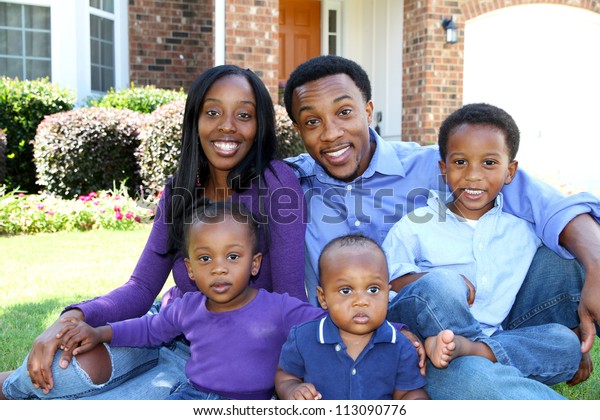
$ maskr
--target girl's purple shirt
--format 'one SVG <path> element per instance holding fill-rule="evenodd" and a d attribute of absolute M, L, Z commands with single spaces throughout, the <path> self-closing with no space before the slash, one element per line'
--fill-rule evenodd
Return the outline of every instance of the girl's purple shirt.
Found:
<path fill-rule="evenodd" d="M 270 235 L 270 243 L 267 250 L 262 237 L 260 246 L 263 257 L 261 268 L 256 278 L 251 282 L 251 286 L 265 289 L 271 292 L 286 293 L 307 302 L 304 283 L 304 248 L 306 209 L 303 191 L 293 170 L 284 162 L 274 160 L 264 173 L 265 186 L 259 188 L 257 179 L 249 190 L 231 195 L 233 200 L 238 200 L 243 203 L 256 215 L 261 213 L 267 215 Z M 82 311 L 88 324 L 95 326 L 144 315 L 155 301 L 172 271 L 175 286 L 162 296 L 162 305 L 168 305 L 173 299 L 191 291 L 198 291 L 196 284 L 189 278 L 181 252 L 168 252 L 168 222 L 165 209 L 170 200 L 170 190 L 167 186 L 160 200 L 150 236 L 130 278 L 125 284 L 104 295 L 76 304 L 68 306 L 65 310 L 76 308 Z M 106 244 L 110 246 L 119 246 L 119 244 Z"/>

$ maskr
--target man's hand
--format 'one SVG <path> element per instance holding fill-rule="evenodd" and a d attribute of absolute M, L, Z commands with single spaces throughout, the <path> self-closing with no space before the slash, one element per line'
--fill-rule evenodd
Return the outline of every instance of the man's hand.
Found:
<path fill-rule="evenodd" d="M 573 386 L 579 383 L 583 382 L 587 380 L 591 374 L 593 370 L 593 362 L 591 358 L 590 353 L 583 353 L 580 363 L 579 368 L 572 379 L 565 383 L 569 386 Z"/>
<path fill-rule="evenodd" d="M 415 347 L 419 358 L 419 366 L 421 374 L 425 377 L 426 371 L 426 355 L 424 347 L 422 343 L 418 337 L 413 333 L 404 327 L 401 331 L 405 337 L 407 337 Z"/>
<path fill-rule="evenodd" d="M 596 334 L 595 323 L 600 323 L 600 224 L 589 214 L 580 214 L 571 220 L 564 228 L 559 237 L 559 243 L 572 253 L 584 267 L 585 275 L 578 311 L 580 320 L 579 331 L 581 343 L 581 352 L 586 353 L 590 352 L 594 342 Z"/>

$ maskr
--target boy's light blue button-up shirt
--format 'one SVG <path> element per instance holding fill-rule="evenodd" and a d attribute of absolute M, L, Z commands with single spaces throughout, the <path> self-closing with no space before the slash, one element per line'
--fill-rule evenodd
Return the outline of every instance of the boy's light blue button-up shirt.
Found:
<path fill-rule="evenodd" d="M 410 273 L 430 272 L 436 269 L 447 269 L 463 275 L 472 282 L 476 289 L 475 301 L 470 309 L 473 316 L 480 324 L 483 332 L 489 336 L 496 331 L 509 312 L 528 271 L 531 262 L 541 242 L 536 235 L 532 224 L 502 211 L 503 205 L 502 193 L 497 197 L 493 208 L 482 216 L 475 224 L 470 224 L 450 211 L 436 193 L 433 191 L 426 208 L 419 209 L 403 218 L 392 227 L 382 246 L 386 254 L 389 272 L 391 280 Z"/>
<path fill-rule="evenodd" d="M 316 291 L 318 283 L 318 258 L 323 247 L 333 238 L 352 233 L 360 233 L 373 238 L 381 245 L 391 227 L 402 217 L 417 208 L 426 206 L 430 190 L 441 191 L 446 189 L 438 165 L 440 158 L 437 146 L 423 146 L 410 142 L 389 142 L 382 139 L 370 128 L 371 142 L 376 142 L 377 147 L 368 167 L 362 175 L 349 183 L 331 177 L 308 153 L 288 160 L 298 166 L 297 172 L 304 190 L 308 208 L 308 221 L 305 244 L 305 281 L 309 301 L 318 306 Z M 572 258 L 571 254 L 558 244 L 558 237 L 565 225 L 577 215 L 591 212 L 596 218 L 600 218 L 600 203 L 597 197 L 587 193 L 566 196 L 548 185 L 519 170 L 513 182 L 504 188 L 504 210 L 526 220 L 534 223 L 536 232 L 546 245 L 566 258 Z"/>

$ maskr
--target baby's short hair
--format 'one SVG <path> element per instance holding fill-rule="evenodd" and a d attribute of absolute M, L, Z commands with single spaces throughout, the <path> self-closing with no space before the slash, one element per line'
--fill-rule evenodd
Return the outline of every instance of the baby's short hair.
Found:
<path fill-rule="evenodd" d="M 332 239 L 323 249 L 319 257 L 318 266 L 319 273 L 322 273 L 322 261 L 325 255 L 333 249 L 335 248 L 350 247 L 361 247 L 365 248 L 370 246 L 379 250 L 385 257 L 385 253 L 379 244 L 371 238 L 362 234 L 348 234 Z M 319 276 L 319 284 L 320 282 L 320 274 Z"/>

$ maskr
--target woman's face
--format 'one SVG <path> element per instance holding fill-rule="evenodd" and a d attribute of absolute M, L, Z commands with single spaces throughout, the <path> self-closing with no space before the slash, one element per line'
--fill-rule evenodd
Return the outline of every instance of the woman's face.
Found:
<path fill-rule="evenodd" d="M 252 88 L 247 79 L 241 76 L 232 75 L 223 77 L 214 82 L 205 95 L 198 122 L 199 140 L 211 167 L 211 171 L 223 171 L 228 173 L 247 155 L 253 145 L 257 130 L 256 107 L 256 99 Z"/>

